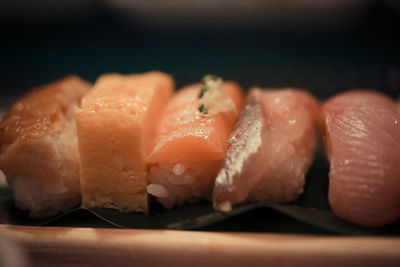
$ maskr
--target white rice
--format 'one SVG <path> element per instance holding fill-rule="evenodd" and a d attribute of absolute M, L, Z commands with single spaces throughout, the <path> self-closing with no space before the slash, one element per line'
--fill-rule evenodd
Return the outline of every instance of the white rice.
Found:
<path fill-rule="evenodd" d="M 220 165 L 220 161 L 212 161 L 208 162 L 195 163 L 183 162 L 176 163 L 162 162 L 150 166 L 149 175 L 149 184 L 147 188 L 148 193 L 152 195 L 159 202 L 167 208 L 171 208 L 174 206 L 180 206 L 187 202 L 191 203 L 196 202 L 201 199 L 210 199 L 214 181 Z"/>
<path fill-rule="evenodd" d="M 179 175 L 172 175 L 168 177 L 168 181 L 173 184 L 178 185 L 188 185 L 192 184 L 196 182 L 196 176 L 195 176 L 188 174 L 181 175 L 183 174 Z"/>
<path fill-rule="evenodd" d="M 215 209 L 223 212 L 228 212 L 232 210 L 232 205 L 230 201 L 225 201 L 221 203 L 216 206 L 215 205 Z"/>
<path fill-rule="evenodd" d="M 149 184 L 147 187 L 147 192 L 152 195 L 156 197 L 163 198 L 167 198 L 169 194 L 168 195 L 168 191 L 163 185 L 157 184 Z"/>
<path fill-rule="evenodd" d="M 175 175 L 179 176 L 183 174 L 186 168 L 186 165 L 181 163 L 176 163 L 178 164 L 174 164 L 174 166 L 172 170 Z"/>
<path fill-rule="evenodd" d="M 13 189 L 15 202 L 18 207 L 30 211 L 30 216 L 35 218 L 52 216 L 60 212 L 76 206 L 80 203 L 79 158 L 76 137 L 76 130 L 74 121 L 69 121 L 62 124 L 56 124 L 52 133 L 45 137 L 36 139 L 26 144 L 21 144 L 14 142 L 8 149 L 9 157 L 19 156 L 18 160 L 22 170 L 21 174 L 11 177 L 7 177 L 10 185 Z M 41 158 L 43 154 L 44 159 L 43 162 L 36 161 L 35 157 Z M 55 178 L 53 169 L 57 169 L 57 175 Z M 56 135 L 57 132 L 62 132 L 62 134 Z M 33 149 L 36 154 L 32 154 Z"/>

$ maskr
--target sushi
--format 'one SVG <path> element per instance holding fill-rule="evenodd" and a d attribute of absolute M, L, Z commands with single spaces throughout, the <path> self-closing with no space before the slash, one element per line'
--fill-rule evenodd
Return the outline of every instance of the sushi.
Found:
<path fill-rule="evenodd" d="M 294 201 L 302 192 L 305 181 L 305 175 L 313 160 L 318 137 L 316 128 L 319 116 L 319 105 L 316 99 L 307 92 L 296 89 L 264 90 L 254 89 L 250 92 L 248 103 L 238 122 L 235 126 L 228 140 L 228 149 L 221 168 L 216 179 L 213 194 L 213 205 L 216 210 L 227 212 L 231 210 L 233 205 L 244 202 L 264 202 L 277 203 Z"/>
<path fill-rule="evenodd" d="M 165 207 L 169 208 L 195 202 L 201 199 L 211 199 L 213 184 L 226 151 L 226 141 L 243 105 L 243 97 L 242 90 L 236 83 L 228 81 L 223 82 L 221 78 L 209 74 L 203 80 L 202 84 L 189 85 L 175 94 L 168 104 L 162 115 L 156 134 L 154 147 L 147 158 L 147 162 L 149 170 L 149 183 L 146 191 Z"/>
<path fill-rule="evenodd" d="M 149 153 L 154 137 L 154 132 L 162 110 L 174 90 L 174 82 L 172 77 L 164 73 L 154 71 L 149 73 L 130 75 L 110 74 L 101 76 L 96 82 L 92 90 L 82 101 L 81 108 L 76 109 L 76 119 L 79 150 L 81 158 L 80 172 L 83 207 L 99 207 L 112 208 L 124 211 L 148 212 L 148 195 L 146 189 L 148 177 L 145 161 L 145 156 Z"/>
<path fill-rule="evenodd" d="M 329 203 L 334 213 L 339 217 L 354 223 L 366 226 L 377 227 L 393 222 L 400 217 L 400 113 L 395 101 L 377 92 L 362 90 L 356 90 L 340 94 L 328 100 L 322 107 L 323 124 L 322 125 L 324 141 L 327 157 L 330 163 L 329 184 Z"/>
<path fill-rule="evenodd" d="M 12 105 L 0 125 L 0 141 L 1 145 L 0 162 L 0 168 L 6 176 L 9 184 L 12 188 L 16 205 L 20 208 L 29 211 L 31 217 L 41 217 L 50 216 L 78 205 L 80 201 L 79 161 L 74 114 L 75 107 L 79 105 L 81 98 L 88 92 L 91 85 L 87 82 L 75 76 L 70 76 L 65 78 L 36 88 L 19 99 Z"/>

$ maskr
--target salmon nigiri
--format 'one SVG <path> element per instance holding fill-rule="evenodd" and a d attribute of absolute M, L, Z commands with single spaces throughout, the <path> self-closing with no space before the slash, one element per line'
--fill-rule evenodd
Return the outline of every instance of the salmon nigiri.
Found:
<path fill-rule="evenodd" d="M 241 88 L 234 82 L 223 82 L 220 78 L 210 75 L 203 78 L 203 84 L 194 84 L 182 89 L 171 99 L 162 115 L 157 131 L 154 147 L 147 159 L 149 167 L 149 184 L 146 190 L 167 208 L 204 198 L 210 199 L 214 180 L 226 151 L 226 142 L 235 121 L 241 108 L 243 99 Z"/>
<path fill-rule="evenodd" d="M 109 74 L 101 76 L 96 82 L 90 93 L 83 99 L 81 108 L 76 110 L 79 149 L 81 157 L 81 175 L 82 205 L 86 207 L 100 207 L 113 208 L 125 211 L 133 211 L 148 212 L 148 196 L 146 191 L 147 181 L 147 172 L 145 162 L 145 158 L 149 151 L 154 135 L 155 126 L 157 122 L 164 105 L 172 94 L 174 87 L 172 76 L 159 72 L 149 72 L 144 74 L 130 75 Z"/>
<path fill-rule="evenodd" d="M 22 97 L 13 104 L 4 118 L 0 125 L 0 139 L 1 145 L 0 166 L 13 190 L 16 205 L 22 209 L 29 210 L 32 217 L 39 217 L 50 216 L 80 204 L 79 165 L 79 160 L 74 113 L 74 109 L 79 104 L 82 97 L 88 92 L 91 85 L 87 82 L 75 76 L 70 76 L 65 78 L 34 89 Z"/>
<path fill-rule="evenodd" d="M 400 113 L 394 101 L 388 97 L 376 92 L 359 90 L 340 94 L 327 101 L 322 108 L 324 141 L 328 158 L 330 163 L 329 202 L 334 213 L 338 216 L 351 222 L 366 226 L 380 226 L 392 222 L 400 217 Z"/>
<path fill-rule="evenodd" d="M 233 205 L 246 201 L 255 202 L 264 201 L 276 203 L 293 201 L 302 193 L 305 180 L 305 175 L 313 160 L 315 147 L 318 141 L 316 127 L 319 114 L 319 104 L 311 95 L 304 91 L 292 89 L 268 90 L 253 89 L 250 93 L 249 102 L 234 128 L 228 140 L 228 150 L 221 169 L 216 179 L 213 195 L 213 204 L 215 209 L 223 211 L 230 211 Z"/>

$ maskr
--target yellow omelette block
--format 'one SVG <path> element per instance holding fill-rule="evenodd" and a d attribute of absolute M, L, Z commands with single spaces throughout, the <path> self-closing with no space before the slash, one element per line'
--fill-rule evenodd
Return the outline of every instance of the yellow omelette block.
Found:
<path fill-rule="evenodd" d="M 80 169 L 82 200 L 82 207 L 99 207 L 114 208 L 123 211 L 135 211 L 148 212 L 147 175 L 145 158 L 153 146 L 155 128 L 160 114 L 163 108 L 172 94 L 174 87 L 173 77 L 163 73 L 154 71 L 141 74 L 128 75 L 110 74 L 101 76 L 96 82 L 90 93 L 82 100 L 81 108 L 77 108 L 75 113 L 77 126 L 79 151 L 81 160 Z"/>

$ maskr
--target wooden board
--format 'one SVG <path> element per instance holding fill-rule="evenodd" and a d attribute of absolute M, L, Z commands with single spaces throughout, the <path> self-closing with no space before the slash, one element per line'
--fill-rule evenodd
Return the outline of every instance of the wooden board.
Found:
<path fill-rule="evenodd" d="M 87 228 L 49 227 L 35 227 L 0 225 L 0 232 L 22 246 L 33 266 L 70 266 L 74 265 L 91 266 L 247 266 L 362 266 L 400 266 L 400 238 L 343 237 L 331 236 L 296 235 L 276 234 L 263 234 L 159 230 L 139 230 Z"/>

